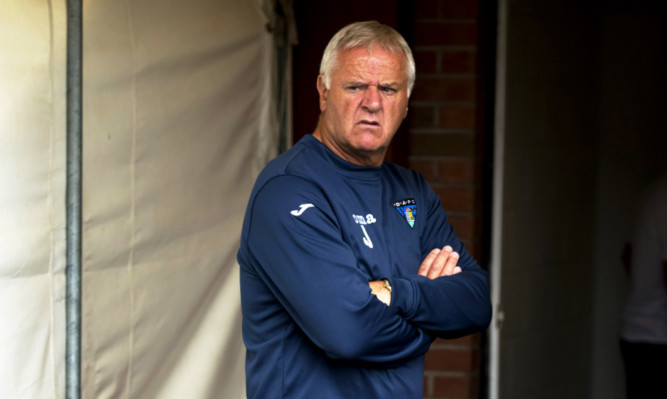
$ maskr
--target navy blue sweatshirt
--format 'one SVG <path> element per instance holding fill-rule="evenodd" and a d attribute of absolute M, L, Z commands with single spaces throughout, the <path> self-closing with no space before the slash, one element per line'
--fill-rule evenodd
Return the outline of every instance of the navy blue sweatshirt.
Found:
<path fill-rule="evenodd" d="M 477 264 L 454 233 L 438 198 L 420 174 L 390 163 L 377 167 L 361 167 L 342 160 L 309 134 L 287 152 L 270 162 L 257 178 L 246 212 L 238 258 L 240 273 L 244 342 L 246 346 L 246 376 L 247 396 L 252 399 L 275 398 L 333 399 L 352 398 L 421 398 L 423 391 L 423 357 L 436 337 L 457 337 L 487 327 L 490 321 L 491 311 L 487 274 Z M 432 280 L 416 274 L 421 262 L 431 250 L 448 244 L 460 254 L 461 273 Z M 391 306 L 387 306 L 372 295 L 368 282 L 388 278 L 393 289 Z"/>

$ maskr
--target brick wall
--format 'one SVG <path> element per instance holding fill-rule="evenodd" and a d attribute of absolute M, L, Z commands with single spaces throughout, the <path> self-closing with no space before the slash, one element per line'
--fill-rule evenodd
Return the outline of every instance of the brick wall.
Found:
<path fill-rule="evenodd" d="M 410 150 L 408 161 L 410 167 L 422 173 L 440 196 L 443 204 L 458 235 L 477 260 L 481 259 L 481 144 L 481 134 L 478 85 L 481 73 L 478 67 L 479 34 L 478 29 L 479 13 L 478 0 L 421 0 L 414 3 L 411 40 L 417 67 L 417 81 L 410 103 L 409 116 L 405 122 Z M 480 335 L 476 334 L 455 340 L 437 340 L 426 357 L 424 398 L 478 398 L 480 388 Z"/>

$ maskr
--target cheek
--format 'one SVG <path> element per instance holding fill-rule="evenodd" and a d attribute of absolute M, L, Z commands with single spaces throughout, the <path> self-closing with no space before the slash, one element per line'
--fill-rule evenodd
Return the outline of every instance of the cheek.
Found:
<path fill-rule="evenodd" d="M 396 106 L 392 108 L 391 115 L 392 120 L 397 121 L 395 122 L 399 123 L 405 119 L 407 115 L 407 109 L 405 105 L 396 105 Z"/>
<path fill-rule="evenodd" d="M 338 102 L 337 113 L 343 118 L 344 118 L 343 122 L 349 122 L 354 116 L 356 108 L 353 100 L 346 99 Z"/>

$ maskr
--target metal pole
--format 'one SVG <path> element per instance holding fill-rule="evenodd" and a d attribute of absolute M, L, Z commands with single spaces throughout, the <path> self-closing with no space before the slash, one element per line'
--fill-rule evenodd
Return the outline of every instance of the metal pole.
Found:
<path fill-rule="evenodd" d="M 66 372 L 66 399 L 78 399 L 81 395 L 81 272 L 82 214 L 81 210 L 82 198 L 82 0 L 67 0 L 67 143 L 66 224 L 67 245 L 66 250 Z"/>
<path fill-rule="evenodd" d="M 505 146 L 506 81 L 507 45 L 509 0 L 498 0 L 498 29 L 496 65 L 496 84 L 494 148 L 493 185 L 492 233 L 491 231 L 492 242 L 490 272 L 492 301 L 494 309 L 490 332 L 489 376 L 488 399 L 496 399 L 500 398 L 500 358 L 501 354 L 500 349 L 501 328 L 505 317 L 501 301 L 502 247 L 504 156 Z"/>

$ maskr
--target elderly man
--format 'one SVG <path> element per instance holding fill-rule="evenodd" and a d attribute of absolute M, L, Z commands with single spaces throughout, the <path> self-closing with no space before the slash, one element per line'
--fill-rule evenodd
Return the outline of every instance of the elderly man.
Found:
<path fill-rule="evenodd" d="M 438 197 L 419 174 L 382 161 L 392 138 L 407 113 L 409 96 L 415 79 L 414 59 L 405 41 L 394 29 L 376 22 L 351 23 L 336 34 L 325 49 L 317 82 L 321 115 L 316 130 L 269 164 L 258 177 L 247 208 L 238 259 L 240 265 L 244 340 L 246 347 L 246 381 L 248 398 L 422 398 L 424 356 L 435 337 L 456 337 L 485 328 L 490 321 L 491 311 L 487 276 L 456 237 Z"/>

